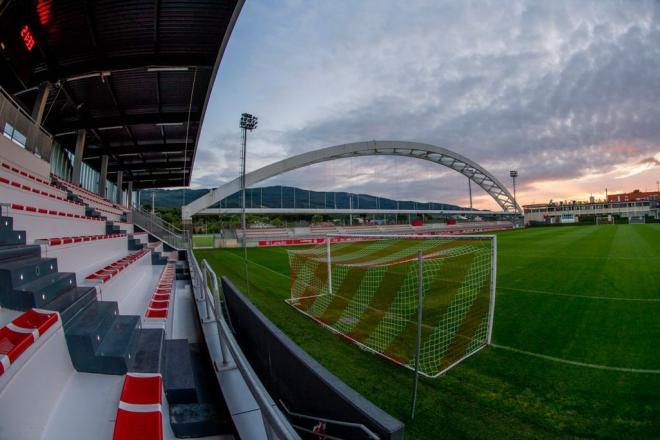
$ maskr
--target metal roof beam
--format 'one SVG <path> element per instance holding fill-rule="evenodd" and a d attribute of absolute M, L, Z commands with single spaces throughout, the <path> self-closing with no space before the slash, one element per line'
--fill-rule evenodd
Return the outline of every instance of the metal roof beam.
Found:
<path fill-rule="evenodd" d="M 49 81 L 53 82 L 91 73 L 107 71 L 132 70 L 146 70 L 150 68 L 167 67 L 196 68 L 197 70 L 212 69 L 215 61 L 214 56 L 195 54 L 164 54 L 115 56 L 101 60 L 95 59 L 82 61 L 63 66 L 35 71 L 34 82 Z"/>
<path fill-rule="evenodd" d="M 58 126 L 52 128 L 56 136 L 61 134 L 66 133 L 80 129 L 98 129 L 100 128 L 133 125 L 185 124 L 187 122 L 188 112 L 171 112 L 169 113 L 155 113 L 122 115 L 98 118 L 86 118 L 85 120 L 67 121 L 62 123 Z M 191 125 L 197 125 L 198 121 L 201 116 L 199 112 L 192 111 L 191 114 Z"/>

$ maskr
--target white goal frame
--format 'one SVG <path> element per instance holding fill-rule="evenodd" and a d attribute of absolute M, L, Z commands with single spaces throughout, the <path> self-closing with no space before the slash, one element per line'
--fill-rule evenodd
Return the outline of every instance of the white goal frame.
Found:
<path fill-rule="evenodd" d="M 595 223 L 596 221 L 596 225 L 607 224 L 615 224 L 614 217 L 610 215 L 606 216 L 596 216 Z M 605 221 L 600 221 L 600 220 L 604 220 Z"/>
<path fill-rule="evenodd" d="M 492 337 L 496 299 L 497 261 L 497 236 L 493 234 L 468 234 L 464 235 L 456 234 L 422 234 L 418 235 L 404 234 L 352 234 L 327 234 L 324 241 L 326 249 L 326 256 L 328 268 L 328 292 L 332 292 L 332 269 L 331 246 L 337 243 L 352 241 L 385 239 L 394 240 L 438 240 L 442 239 L 449 240 L 455 239 L 462 240 L 468 240 L 472 239 L 479 240 L 491 240 L 491 257 L 489 300 L 489 307 L 487 325 L 486 340 L 482 345 L 438 372 L 432 375 L 419 371 L 418 374 L 430 378 L 436 378 L 445 374 L 450 370 L 478 352 L 488 345 L 492 345 Z M 338 334 L 357 345 L 362 349 L 378 355 L 406 368 L 413 370 L 410 366 L 399 362 L 359 341 L 354 339 L 335 328 L 323 322 L 305 311 L 297 309 L 302 313 L 333 333 Z M 309 297 L 295 298 L 285 300 L 288 304 L 293 306 L 298 300 Z M 333 241 L 333 239 L 346 239 L 339 241 Z M 328 295 L 327 292 L 318 296 Z"/>
<path fill-rule="evenodd" d="M 628 216 L 628 223 L 631 224 L 645 224 L 646 222 L 645 214 L 640 216 Z"/>

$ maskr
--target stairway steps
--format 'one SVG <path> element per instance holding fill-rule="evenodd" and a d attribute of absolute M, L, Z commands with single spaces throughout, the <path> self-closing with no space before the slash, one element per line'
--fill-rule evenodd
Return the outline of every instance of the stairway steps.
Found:
<path fill-rule="evenodd" d="M 185 404 L 198 402 L 196 390 L 196 387 L 189 346 L 187 339 L 174 339 L 165 341 L 165 371 L 163 384 L 169 404 Z"/>
<path fill-rule="evenodd" d="M 39 257 L 41 254 L 41 247 L 38 245 L 24 245 L 10 244 L 4 245 L 0 244 L 0 262 L 10 261 L 15 259 L 33 257 Z"/>
<path fill-rule="evenodd" d="M 97 301 L 91 305 L 72 322 L 70 327 L 66 331 L 67 342 L 71 341 L 72 344 L 78 344 L 82 348 L 91 353 L 94 353 L 100 344 L 103 338 L 112 325 L 118 315 L 118 306 L 116 302 L 102 301 Z M 72 348 L 70 344 L 69 348 Z"/>
<path fill-rule="evenodd" d="M 11 217 L 4 216 L 0 216 L 0 231 L 12 231 L 13 229 L 13 218 Z"/>
<path fill-rule="evenodd" d="M 68 328 L 72 321 L 89 306 L 96 301 L 96 289 L 93 287 L 75 287 L 62 293 L 56 298 L 44 306 L 44 309 L 51 310 L 59 312 L 64 328 Z"/>
<path fill-rule="evenodd" d="M 0 304 L 5 307 L 16 310 L 27 310 L 34 307 L 41 308 L 64 291 L 76 286 L 75 274 L 66 272 L 62 273 L 57 272 L 46 275 L 27 283 L 23 284 L 20 288 L 9 291 L 4 291 L 0 290 Z"/>
<path fill-rule="evenodd" d="M 197 438 L 217 435 L 220 433 L 231 432 L 232 428 L 228 418 L 223 419 L 214 405 L 206 403 L 194 403 L 190 404 L 170 404 L 169 408 L 170 424 L 176 438 Z"/>
<path fill-rule="evenodd" d="M 124 374 L 129 370 L 133 361 L 136 352 L 140 334 L 140 317 L 133 315 L 119 315 L 115 320 L 103 339 L 96 351 L 97 367 L 95 372 L 107 374 Z"/>
<path fill-rule="evenodd" d="M 0 290 L 6 290 L 19 289 L 24 285 L 41 277 L 58 271 L 56 258 L 50 258 L 33 257 L 18 259 L 0 264 Z"/>
<path fill-rule="evenodd" d="M 135 353 L 134 361 L 131 367 L 131 372 L 150 373 L 160 373 L 163 365 L 165 338 L 165 333 L 163 329 L 149 329 L 141 328 L 139 338 L 137 345 L 137 349 Z"/>
<path fill-rule="evenodd" d="M 9 231 L 0 231 L 0 244 L 11 245 L 22 245 L 26 244 L 26 235 L 25 231 L 15 231 L 11 230 Z"/>

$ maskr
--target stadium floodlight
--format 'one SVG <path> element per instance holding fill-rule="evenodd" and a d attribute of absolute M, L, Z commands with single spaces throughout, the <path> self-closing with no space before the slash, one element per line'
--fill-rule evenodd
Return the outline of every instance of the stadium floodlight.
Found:
<path fill-rule="evenodd" d="M 512 178 L 513 182 L 513 189 L 514 195 L 513 193 L 514 205 L 514 209 L 517 215 L 518 213 L 518 207 L 516 199 L 516 179 L 518 176 L 518 171 L 516 170 L 511 170 L 510 173 L 510 177 Z"/>
<path fill-rule="evenodd" d="M 240 123 L 240 127 L 245 130 L 249 130 L 251 131 L 255 129 L 256 129 L 258 123 L 258 119 L 257 117 L 247 113 L 243 113 L 241 116 Z"/>
<path fill-rule="evenodd" d="M 247 237 L 246 214 L 246 182 L 245 178 L 246 172 L 246 154 L 247 132 L 256 129 L 258 121 L 258 118 L 248 113 L 242 113 L 239 125 L 243 132 L 242 142 L 241 165 L 241 181 L 242 203 L 241 213 L 242 233 L 242 241 L 244 252 L 244 257 L 245 275 L 248 292 L 249 294 L 249 283 L 247 261 Z"/>

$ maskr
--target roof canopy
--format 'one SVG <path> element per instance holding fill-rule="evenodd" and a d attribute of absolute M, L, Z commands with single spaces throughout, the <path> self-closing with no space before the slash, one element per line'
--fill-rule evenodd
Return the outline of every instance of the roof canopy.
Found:
<path fill-rule="evenodd" d="M 124 180 L 132 180 L 135 188 L 181 186 L 189 184 L 200 126 L 217 66 L 242 3 L 238 0 L 141 0 L 119 1 L 59 0 L 0 0 L 0 84 L 31 112 L 41 87 L 46 85 L 50 90 L 42 123 L 66 149 L 74 149 L 77 130 L 86 129 L 87 139 L 83 160 L 99 170 L 102 155 L 109 155 L 109 178 L 119 170 L 124 170 Z"/>

